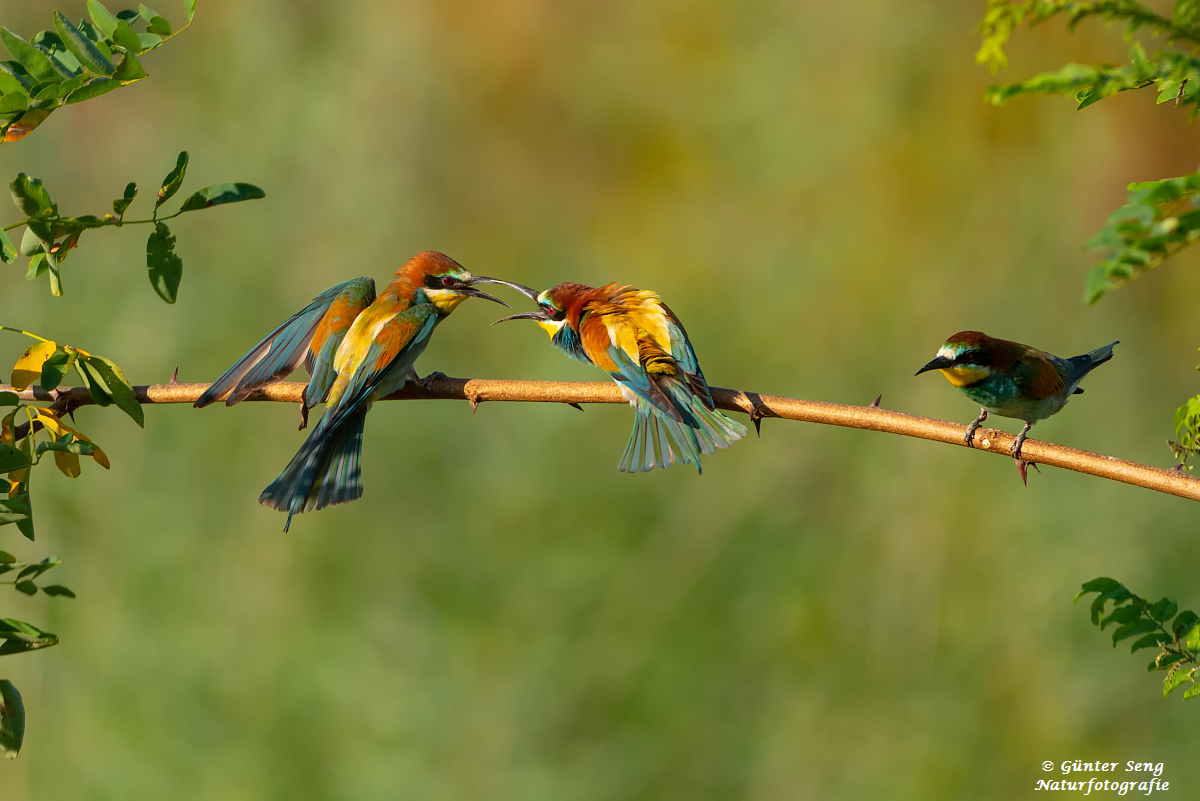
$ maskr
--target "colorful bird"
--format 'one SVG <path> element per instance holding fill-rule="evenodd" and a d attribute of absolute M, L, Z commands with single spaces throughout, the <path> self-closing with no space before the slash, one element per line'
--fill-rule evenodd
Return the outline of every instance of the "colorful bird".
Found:
<path fill-rule="evenodd" d="M 193 405 L 202 408 L 227 395 L 226 405 L 231 406 L 246 398 L 253 391 L 273 381 L 285 378 L 303 361 L 310 380 L 301 403 L 301 429 L 306 428 L 308 410 L 324 400 L 336 377 L 333 364 L 335 355 L 345 335 L 358 315 L 375 300 L 375 282 L 367 276 L 337 284 L 316 296 L 310 304 L 283 323 L 234 364 L 207 389 Z"/>
<path fill-rule="evenodd" d="M 970 447 L 976 432 L 990 411 L 1001 416 L 1024 420 L 1025 425 L 1010 449 L 1024 478 L 1025 470 L 1020 450 L 1033 424 L 1060 411 L 1067 403 L 1070 395 L 1084 393 L 1077 385 L 1090 372 L 1113 357 L 1114 342 L 1086 354 L 1065 359 L 1020 343 L 994 338 L 977 331 L 965 331 L 952 335 L 939 350 L 935 358 L 920 369 L 915 375 L 937 369 L 969 398 L 981 406 L 981 413 L 968 427 L 965 439 Z"/>
<path fill-rule="evenodd" d="M 513 315 L 499 320 L 532 319 L 550 334 L 552 345 L 576 360 L 607 370 L 637 413 L 633 431 L 618 468 L 623 472 L 637 472 L 668 467 L 677 460 L 693 465 L 701 472 L 700 458 L 746 436 L 746 427 L 717 411 L 693 348 L 680 321 L 655 293 L 616 283 L 597 288 L 567 282 L 539 293 L 527 287 L 517 287 L 538 304 L 538 311 Z"/>
<path fill-rule="evenodd" d="M 305 404 L 328 400 L 323 416 L 285 469 L 260 495 L 259 503 L 288 513 L 286 532 L 294 515 L 357 499 L 363 494 L 359 465 L 365 415 L 375 401 L 401 388 L 414 375 L 413 364 L 425 349 L 436 326 L 468 297 L 479 297 L 505 305 L 501 300 L 473 287 L 477 284 L 502 284 L 520 288 L 502 280 L 473 275 L 449 257 L 433 250 L 418 253 L 396 272 L 393 281 L 364 309 L 364 300 L 374 290 L 369 278 L 333 286 L 264 340 L 223 376 L 209 403 L 231 389 L 230 400 L 243 398 L 265 376 L 280 377 L 286 364 L 297 365 L 303 353 L 313 365 L 313 380 L 305 394 Z"/>

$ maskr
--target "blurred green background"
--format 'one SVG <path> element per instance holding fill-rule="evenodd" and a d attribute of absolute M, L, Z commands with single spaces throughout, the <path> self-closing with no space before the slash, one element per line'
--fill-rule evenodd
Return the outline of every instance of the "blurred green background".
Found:
<path fill-rule="evenodd" d="M 685 468 L 631 476 L 615 471 L 632 421 L 628 407 L 593 407 L 419 402 L 380 404 L 368 420 L 362 501 L 301 517 L 285 536 L 282 516 L 254 502 L 302 441 L 292 405 L 149 409 L 144 432 L 116 410 L 81 409 L 77 421 L 111 456 L 111 473 L 88 463 L 77 481 L 40 468 L 38 543 L 3 528 L 1 546 L 31 561 L 53 552 L 78 601 L 3 594 L 2 611 L 59 633 L 60 647 L 4 660 L 0 671 L 22 688 L 30 718 L 25 751 L 0 769 L 3 801 L 35 799 L 1010 799 L 1030 793 L 1047 759 L 1161 760 L 1173 791 L 1200 793 L 1193 735 L 1200 707 L 1160 696 L 1160 677 L 1097 631 L 1071 599 L 1080 582 L 1104 574 L 1196 609 L 1197 507 L 1188 501 L 1048 468 L 1022 488 L 1011 461 L 904 438 L 768 420 L 762 433 L 706 460 L 702 478 Z M 264 186 L 268 198 L 175 221 L 185 272 L 177 306 L 167 307 L 147 285 L 143 228 L 89 233 L 64 267 L 65 298 L 23 280 L 24 265 L 3 267 L 0 320 L 112 357 L 135 383 L 209 380 L 322 288 L 357 274 L 383 281 L 414 251 L 440 248 L 472 270 L 529 284 L 622 281 L 660 291 L 685 322 L 712 384 L 775 394 L 893 408 L 967 423 L 978 410 L 937 376 L 912 377 L 950 333 L 972 327 L 1070 356 L 1120 338 L 1117 359 L 1087 380 L 1088 393 L 1033 433 L 1051 441 L 1166 466 L 1173 408 L 1196 392 L 1198 257 L 1190 252 L 1086 309 L 1079 298 L 1094 256 L 1079 246 L 1123 200 L 1125 184 L 1194 171 L 1200 150 L 1186 114 L 1132 92 L 1077 113 L 1067 98 L 1025 98 L 997 110 L 980 99 L 992 77 L 972 62 L 983 3 L 832 2 L 298 2 L 205 0 L 191 29 L 145 59 L 150 80 L 58 113 L 26 140 L 0 149 L 0 173 L 39 175 L 66 213 L 99 213 L 133 179 L 147 196 L 185 148 L 193 159 L 183 192 L 234 179 Z M 501 309 L 472 301 L 445 323 L 417 367 L 457 376 L 599 380 L 600 374 L 562 358 L 532 325 L 488 326 Z M 1016 35 L 1007 81 L 1073 61 L 1121 61 L 1122 32 L 1089 22 L 1069 36 L 1059 21 Z M 84 2 L 6 2 L 0 22 L 27 35 L 50 26 L 53 7 L 80 18 Z M 0 339 L 0 362 L 11 364 L 27 343 Z"/>

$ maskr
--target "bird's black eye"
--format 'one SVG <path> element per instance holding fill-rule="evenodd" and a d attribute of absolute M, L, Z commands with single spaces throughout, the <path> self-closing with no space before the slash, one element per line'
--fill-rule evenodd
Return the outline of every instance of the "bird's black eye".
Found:
<path fill-rule="evenodd" d="M 978 353 L 974 351 L 970 351 L 960 356 L 960 361 L 961 361 L 967 364 L 975 364 L 978 359 Z"/>
<path fill-rule="evenodd" d="M 541 307 L 543 311 L 551 321 L 562 321 L 565 317 L 565 310 L 556 309 L 552 304 L 543 304 Z"/>
<path fill-rule="evenodd" d="M 442 277 L 441 280 L 442 285 L 446 287 L 452 287 L 455 283 L 454 278 L 448 275 Z"/>

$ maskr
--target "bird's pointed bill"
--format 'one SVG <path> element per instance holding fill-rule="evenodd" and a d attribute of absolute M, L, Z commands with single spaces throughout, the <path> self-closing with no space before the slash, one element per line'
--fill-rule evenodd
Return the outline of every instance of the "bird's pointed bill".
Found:
<path fill-rule="evenodd" d="M 494 325 L 505 321 L 523 319 L 528 319 L 538 321 L 547 321 L 549 318 L 544 309 L 539 309 L 538 311 L 515 314 L 497 320 L 492 323 Z"/>
<path fill-rule="evenodd" d="M 915 375 L 919 375 L 928 371 L 948 368 L 953 366 L 953 360 L 940 355 L 935 358 L 919 369 Z"/>

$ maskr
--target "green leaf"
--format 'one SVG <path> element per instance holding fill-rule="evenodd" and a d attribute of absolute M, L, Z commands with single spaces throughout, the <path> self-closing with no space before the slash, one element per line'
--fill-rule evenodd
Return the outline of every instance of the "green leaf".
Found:
<path fill-rule="evenodd" d="M 139 14 L 145 21 L 149 22 L 153 19 L 160 16 L 156 11 L 143 4 L 139 3 L 138 8 Z"/>
<path fill-rule="evenodd" d="M 0 655 L 23 652 L 52 646 L 58 643 L 57 635 L 39 629 L 27 623 L 9 618 L 0 618 L 0 639 L 4 639 L 5 643 L 0 648 Z"/>
<path fill-rule="evenodd" d="M 131 52 L 124 50 L 124 54 L 112 77 L 124 84 L 130 83 L 148 77 L 138 58 Z"/>
<path fill-rule="evenodd" d="M 175 303 L 183 269 L 182 259 L 174 252 L 176 239 L 164 223 L 159 222 L 147 240 L 147 264 L 152 285 L 157 293 L 168 303 Z"/>
<path fill-rule="evenodd" d="M 74 365 L 85 386 L 89 391 L 97 405 L 104 407 L 111 405 L 113 400 L 86 361 L 82 359 L 77 359 Z"/>
<path fill-rule="evenodd" d="M 1150 607 L 1149 614 L 1155 621 L 1164 622 L 1168 620 L 1174 616 L 1178 610 L 1177 603 L 1165 597 L 1164 597 Z"/>
<path fill-rule="evenodd" d="M 1091 592 L 1108 593 L 1118 588 L 1122 585 L 1112 578 L 1104 577 L 1100 577 L 1084 583 L 1081 587 L 1081 590 L 1075 595 L 1075 603 L 1084 595 Z"/>
<path fill-rule="evenodd" d="M 1173 633 L 1181 637 L 1186 636 L 1187 632 L 1200 621 L 1196 614 L 1190 610 L 1185 610 L 1179 614 L 1168 628 Z"/>
<path fill-rule="evenodd" d="M 0 98 L 0 114 L 4 114 L 13 112 L 24 111 L 28 106 L 30 99 L 28 95 L 21 91 L 17 91 L 6 94 Z"/>
<path fill-rule="evenodd" d="M 152 49 L 162 43 L 162 38 L 152 33 L 138 33 L 137 37 L 139 41 L 140 48 L 140 52 Z"/>
<path fill-rule="evenodd" d="M 1154 622 L 1150 620 L 1140 619 L 1120 626 L 1115 630 L 1112 636 L 1114 647 L 1121 640 L 1134 636 L 1156 630 L 1157 627 Z"/>
<path fill-rule="evenodd" d="M 128 22 L 123 19 L 118 19 L 117 25 L 112 37 L 114 44 L 123 47 L 132 53 L 140 54 L 144 49 L 138 34 L 134 33 Z"/>
<path fill-rule="evenodd" d="M 258 187 L 247 183 L 224 183 L 206 187 L 192 194 L 183 202 L 180 211 L 191 211 L 229 203 L 234 203 L 254 199 L 260 199 L 265 197 L 265 192 Z"/>
<path fill-rule="evenodd" d="M 25 712 L 21 696 L 10 680 L 0 680 L 0 751 L 6 758 L 11 759 L 17 756 L 22 746 L 26 727 Z"/>
<path fill-rule="evenodd" d="M 70 94 L 71 92 L 80 87 L 86 82 L 87 78 L 80 76 L 58 84 L 43 84 L 35 92 L 34 99 L 38 101 L 47 101 L 60 99 Z"/>
<path fill-rule="evenodd" d="M 40 384 L 45 391 L 52 391 L 60 385 L 74 358 L 71 354 L 60 352 L 52 356 L 43 363 Z"/>
<path fill-rule="evenodd" d="M 17 253 L 11 241 L 6 232 L 0 230 L 0 262 L 7 263 L 11 263 L 15 261 Z"/>
<path fill-rule="evenodd" d="M 4 551 L 0 551 L 0 564 L 11 564 L 16 563 L 16 559 L 13 555 L 9 553 Z"/>
<path fill-rule="evenodd" d="M 1162 642 L 1170 642 L 1170 637 L 1160 632 L 1154 632 L 1142 637 L 1135 641 L 1131 647 L 1131 653 L 1144 648 L 1151 647 L 1157 648 Z"/>
<path fill-rule="evenodd" d="M 1195 697 L 1200 694 L 1200 685 L 1195 685 L 1184 691 L 1183 699 L 1186 700 Z"/>
<path fill-rule="evenodd" d="M 187 152 L 183 151 L 179 154 L 176 165 L 164 179 L 158 193 L 158 198 L 156 202 L 156 209 L 174 195 L 180 187 L 185 175 L 189 157 Z"/>
<path fill-rule="evenodd" d="M 57 10 L 53 12 L 55 27 L 67 48 L 76 59 L 85 67 L 93 72 L 103 75 L 110 75 L 114 70 L 114 65 L 96 45 L 93 41 L 89 38 L 66 17 Z"/>
<path fill-rule="evenodd" d="M 160 16 L 154 16 L 148 22 L 147 30 L 151 33 L 166 37 L 173 35 L 173 30 L 168 20 Z"/>
<path fill-rule="evenodd" d="M 131 182 L 127 184 L 121 199 L 114 200 L 112 204 L 114 211 L 120 219 L 123 215 L 136 196 L 138 189 L 136 183 Z"/>
<path fill-rule="evenodd" d="M 70 93 L 65 100 L 65 104 L 72 104 L 95 98 L 117 88 L 121 85 L 121 81 L 105 76 L 98 76 L 89 80 L 82 86 Z"/>
<path fill-rule="evenodd" d="M 1176 0 L 1171 17 L 1171 21 L 1173 25 L 1179 28 L 1188 28 L 1193 26 L 1200 22 L 1200 0 Z"/>
<path fill-rule="evenodd" d="M 20 402 L 19 397 L 15 392 L 7 391 L 0 391 L 0 407 L 13 406 L 17 406 Z"/>
<path fill-rule="evenodd" d="M 187 19 L 189 23 L 192 21 L 194 15 L 196 0 L 185 0 L 185 7 L 187 15 Z"/>
<path fill-rule="evenodd" d="M 1163 671 L 1167 671 L 1177 662 L 1186 658 L 1184 654 L 1178 653 L 1170 653 L 1164 656 L 1160 654 L 1155 660 L 1148 665 L 1147 672 Z"/>
<path fill-rule="evenodd" d="M 1200 625 L 1195 625 L 1188 633 L 1185 639 L 1185 646 L 1194 653 L 1200 652 Z"/>
<path fill-rule="evenodd" d="M 48 585 L 41 587 L 41 590 L 44 594 L 52 596 L 62 596 L 74 599 L 77 597 L 73 591 L 62 585 Z"/>
<path fill-rule="evenodd" d="M 1165 698 L 1174 690 L 1190 681 L 1187 670 L 1180 669 L 1173 674 L 1164 679 L 1164 683 L 1163 694 Z"/>
<path fill-rule="evenodd" d="M 15 71 L 15 67 L 18 66 L 17 62 L 0 62 L 0 94 L 6 94 L 14 92 L 22 92 L 27 94 L 33 83 L 22 77 Z"/>
<path fill-rule="evenodd" d="M 114 15 L 101 3 L 97 0 L 88 0 L 87 5 L 90 17 L 98 29 L 108 38 L 112 38 L 120 20 Z"/>
<path fill-rule="evenodd" d="M 51 61 L 49 54 L 24 39 L 17 34 L 4 27 L 0 27 L 0 39 L 9 51 L 28 72 L 36 82 L 58 82 L 69 76 L 62 76 Z"/>
<path fill-rule="evenodd" d="M 14 202 L 27 217 L 33 218 L 54 216 L 57 212 L 57 208 L 52 202 L 40 179 L 27 177 L 25 173 L 20 173 L 10 181 L 9 186 Z"/>
<path fill-rule="evenodd" d="M 44 253 L 39 252 L 31 260 L 26 277 L 27 280 L 34 280 L 47 272 L 49 268 L 46 262 Z"/>
<path fill-rule="evenodd" d="M 87 358 L 89 366 L 105 385 L 115 404 L 139 425 L 144 427 L 144 412 L 136 397 L 134 390 L 117 365 L 111 361 L 103 357 L 93 355 Z M 176 280 L 176 289 L 179 284 Z"/>
<path fill-rule="evenodd" d="M 0 443 L 0 473 L 7 473 L 30 466 L 31 461 L 26 454 L 11 445 Z"/>
<path fill-rule="evenodd" d="M 17 581 L 14 586 L 16 590 L 30 596 L 35 595 L 38 588 L 33 582 L 27 580 L 23 581 Z"/>
<path fill-rule="evenodd" d="M 37 563 L 29 565 L 20 571 L 17 576 L 18 580 L 29 578 L 30 579 L 35 579 L 45 572 L 61 564 L 61 559 L 57 557 L 48 557 Z"/>

